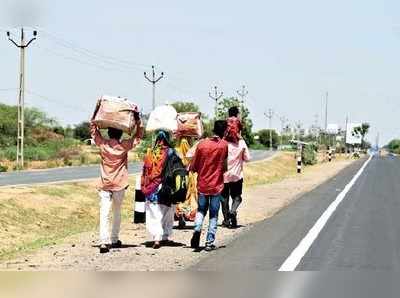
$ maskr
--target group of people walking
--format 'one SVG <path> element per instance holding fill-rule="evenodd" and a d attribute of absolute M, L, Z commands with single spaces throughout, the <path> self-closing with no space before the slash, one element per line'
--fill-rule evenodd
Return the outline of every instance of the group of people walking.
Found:
<path fill-rule="evenodd" d="M 179 220 L 179 226 L 183 227 L 187 220 L 194 221 L 194 230 L 190 244 L 193 249 L 200 248 L 201 233 L 205 217 L 209 212 L 209 224 L 205 244 L 205 250 L 210 251 L 216 248 L 215 244 L 220 206 L 222 206 L 223 221 L 222 226 L 229 228 L 234 228 L 238 227 L 237 215 L 238 208 L 242 201 L 243 175 L 243 163 L 250 160 L 250 155 L 246 144 L 241 135 L 241 122 L 239 118 L 239 109 L 235 106 L 229 110 L 229 118 L 225 120 L 218 120 L 214 122 L 213 136 L 201 140 L 195 144 L 191 144 L 192 140 L 181 138 L 176 149 L 172 145 L 170 132 L 163 130 L 156 131 L 154 145 L 146 152 L 141 179 L 141 189 L 146 199 L 146 228 L 151 238 L 153 248 L 157 249 L 171 241 L 172 233 L 175 219 Z M 99 186 L 100 206 L 100 253 L 107 253 L 112 248 L 117 248 L 122 246 L 119 236 L 121 220 L 121 206 L 128 183 L 128 152 L 138 144 L 143 135 L 143 126 L 138 115 L 134 115 L 137 119 L 136 126 L 136 133 L 130 140 L 121 140 L 123 132 L 109 127 L 108 132 L 109 139 L 103 138 L 95 124 L 91 123 L 91 134 L 95 144 L 99 147 L 102 160 L 101 167 L 101 178 Z M 184 199 L 180 201 L 165 195 L 166 174 L 166 167 L 171 168 L 171 162 L 181 165 L 181 168 L 173 168 L 174 184 L 172 188 L 185 189 Z M 109 229 L 111 207 L 113 215 L 111 233 Z"/>

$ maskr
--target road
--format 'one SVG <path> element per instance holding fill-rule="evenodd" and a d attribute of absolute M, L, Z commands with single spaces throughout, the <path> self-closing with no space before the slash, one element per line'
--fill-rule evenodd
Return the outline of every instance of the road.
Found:
<path fill-rule="evenodd" d="M 400 267 L 400 186 L 398 180 L 400 176 L 400 159 L 392 156 L 385 157 L 373 157 L 339 205 L 326 222 L 322 229 L 294 269 L 300 271 L 339 271 L 356 270 L 399 271 Z M 278 270 L 297 247 L 301 246 L 302 240 L 309 235 L 316 222 L 343 190 L 361 168 L 366 159 L 358 161 L 345 169 L 334 178 L 301 197 L 294 203 L 275 216 L 256 225 L 248 232 L 237 238 L 226 248 L 218 250 L 195 266 L 192 270 L 221 270 L 225 271 L 246 270 Z"/>
<path fill-rule="evenodd" d="M 92 166 L 69 167 L 57 168 L 45 170 L 39 170 L 3 173 L 0 174 L 0 187 L 3 186 L 35 184 L 48 183 L 52 183 L 68 181 L 72 181 L 96 178 L 100 175 L 99 165 L 90 165 Z M 258 150 L 252 150 L 251 153 L 254 161 L 261 160 L 272 156 L 273 152 Z M 142 167 L 142 163 L 130 163 L 128 167 L 130 174 L 139 173 Z"/>

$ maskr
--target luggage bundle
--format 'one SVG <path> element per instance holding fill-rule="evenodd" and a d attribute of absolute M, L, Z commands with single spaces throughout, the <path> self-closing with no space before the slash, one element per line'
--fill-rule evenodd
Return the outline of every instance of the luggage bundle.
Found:
<path fill-rule="evenodd" d="M 203 130 L 203 125 L 201 119 L 201 113 L 193 112 L 187 112 L 183 113 L 179 113 L 177 118 L 178 126 L 177 131 L 177 135 L 183 137 L 183 136 L 188 137 L 190 137 L 201 138 L 203 134 L 204 128 Z"/>
<path fill-rule="evenodd" d="M 138 106 L 125 98 L 115 97 L 104 95 L 97 102 L 95 110 L 93 114 L 92 121 L 101 129 L 110 127 L 114 128 L 119 129 L 129 134 L 131 134 L 136 124 L 134 114 L 139 112 Z"/>
<path fill-rule="evenodd" d="M 177 129 L 177 113 L 174 107 L 170 105 L 164 105 L 155 108 L 150 114 L 145 131 L 152 132 L 159 130 L 164 130 L 172 133 L 176 133 Z"/>

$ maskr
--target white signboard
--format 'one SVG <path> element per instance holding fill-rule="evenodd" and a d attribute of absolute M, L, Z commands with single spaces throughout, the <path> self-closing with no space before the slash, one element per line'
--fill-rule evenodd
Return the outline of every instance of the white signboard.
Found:
<path fill-rule="evenodd" d="M 335 135 L 339 133 L 339 125 L 337 124 L 328 124 L 327 129 L 327 133 L 330 134 Z"/>
<path fill-rule="evenodd" d="M 349 123 L 347 124 L 346 133 L 346 143 L 349 144 L 353 145 L 357 144 L 361 144 L 361 136 L 356 134 L 354 134 L 354 128 L 357 127 L 361 126 L 361 123 Z"/>

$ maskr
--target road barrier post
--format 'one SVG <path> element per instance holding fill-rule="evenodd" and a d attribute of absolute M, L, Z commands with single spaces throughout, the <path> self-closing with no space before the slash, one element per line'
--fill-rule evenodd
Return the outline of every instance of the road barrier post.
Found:
<path fill-rule="evenodd" d="M 145 203 L 145 197 L 141 190 L 141 177 L 139 174 L 136 178 L 136 182 L 134 204 L 134 223 L 136 224 L 140 223 L 144 223 L 146 222 Z"/>
<path fill-rule="evenodd" d="M 302 170 L 302 164 L 301 155 L 297 157 L 297 173 L 300 174 Z"/>
<path fill-rule="evenodd" d="M 331 162 L 332 160 L 332 152 L 329 148 L 328 153 L 328 161 Z"/>

